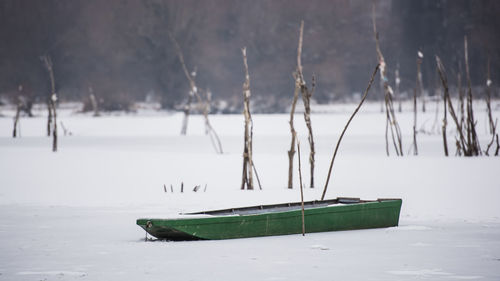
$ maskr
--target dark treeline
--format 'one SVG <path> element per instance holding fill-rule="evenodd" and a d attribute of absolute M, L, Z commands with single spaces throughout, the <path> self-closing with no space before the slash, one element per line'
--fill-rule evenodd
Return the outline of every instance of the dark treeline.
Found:
<path fill-rule="evenodd" d="M 51 87 L 39 56 L 48 55 L 52 58 L 58 94 L 61 100 L 84 100 L 89 97 L 89 86 L 102 103 L 108 102 L 110 109 L 126 107 L 129 101 L 141 101 L 149 97 L 161 102 L 163 108 L 171 108 L 183 102 L 190 87 L 181 69 L 174 46 L 168 36 L 169 29 L 181 46 L 188 68 L 196 73 L 197 85 L 211 90 L 214 99 L 236 104 L 240 102 L 244 71 L 241 61 L 241 47 L 247 46 L 249 70 L 252 76 L 252 92 L 255 103 L 285 106 L 289 104 L 294 88 L 292 73 L 295 69 L 296 45 L 300 21 L 305 20 L 303 53 L 302 59 L 306 81 L 313 75 L 317 76 L 317 87 L 314 98 L 318 103 L 347 98 L 356 92 L 361 92 L 367 75 L 377 63 L 371 18 L 371 1 L 359 0 L 278 0 L 274 1 L 214 0 L 195 1 L 125 0 L 76 0 L 70 1 L 48 0 L 2 0 L 0 4 L 0 94 L 13 95 L 18 91 L 18 86 L 23 84 L 23 95 L 42 103 Z M 491 59 L 492 81 L 500 81 L 500 16 L 500 1 L 388 0 L 376 2 L 377 22 L 381 45 L 387 61 L 389 78 L 393 79 L 398 63 L 402 80 L 401 89 L 409 91 L 414 88 L 416 73 L 416 51 L 421 50 L 425 56 L 422 65 L 424 86 L 430 93 L 439 86 L 433 57 L 437 53 L 453 74 L 458 71 L 463 60 L 463 35 L 469 36 L 471 73 L 473 84 L 485 85 L 487 59 Z"/>

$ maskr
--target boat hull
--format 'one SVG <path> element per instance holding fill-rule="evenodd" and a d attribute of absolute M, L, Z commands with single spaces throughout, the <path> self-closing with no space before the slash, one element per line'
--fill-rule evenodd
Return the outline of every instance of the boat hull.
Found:
<path fill-rule="evenodd" d="M 218 239 L 228 239 L 265 236 L 296 234 L 302 233 L 302 216 L 300 208 L 295 210 L 268 212 L 244 215 L 231 215 L 196 218 L 168 219 L 154 219 L 146 218 L 137 220 L 137 224 L 153 236 L 160 239 L 177 240 Z M 316 207 L 305 209 L 305 233 L 390 227 L 398 225 L 402 200 L 398 199 L 383 200 L 346 204 L 339 204 L 322 207 Z"/>

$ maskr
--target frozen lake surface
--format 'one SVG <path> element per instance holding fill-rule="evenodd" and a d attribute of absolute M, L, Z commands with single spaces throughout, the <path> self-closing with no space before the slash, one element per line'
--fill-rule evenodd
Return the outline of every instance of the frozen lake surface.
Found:
<path fill-rule="evenodd" d="M 377 104 L 368 104 L 354 120 L 342 143 L 326 197 L 348 196 L 366 199 L 398 197 L 403 199 L 400 226 L 394 228 L 309 234 L 219 241 L 167 242 L 162 241 L 144 242 L 145 232 L 134 223 L 138 217 L 166 216 L 184 212 L 300 200 L 298 174 L 294 175 L 294 190 L 286 189 L 290 138 L 287 114 L 254 115 L 254 158 L 264 190 L 240 191 L 243 141 L 243 117 L 238 115 L 218 115 L 210 117 L 213 126 L 220 135 L 225 154 L 217 155 L 204 131 L 203 119 L 199 116 L 190 117 L 188 136 L 179 136 L 182 114 L 144 112 L 95 118 L 65 110 L 60 111 L 60 119 L 73 135 L 65 137 L 60 130 L 59 152 L 51 153 L 51 140 L 45 136 L 45 110 L 36 111 L 37 118 L 21 118 L 21 138 L 11 139 L 13 111 L 1 109 L 0 135 L 0 280 L 416 280 L 500 280 L 500 157 L 444 157 L 441 136 L 432 129 L 436 114 L 431 107 L 424 116 L 419 112 L 419 156 L 386 157 L 384 140 L 385 120 Z M 320 199 L 330 158 L 339 135 L 355 105 L 339 105 L 325 109 L 329 113 L 313 114 L 312 119 L 316 145 L 316 188 L 305 188 L 305 200 Z M 402 128 L 405 153 L 410 148 L 413 118 L 406 104 L 405 111 L 397 116 Z M 484 148 L 490 139 L 486 129 L 484 106 L 478 106 L 476 115 L 481 143 Z M 295 121 L 301 142 L 302 160 L 308 156 L 307 132 L 300 112 Z M 453 128 L 450 123 L 448 136 L 450 151 L 454 155 Z M 303 160 L 304 182 L 309 183 L 308 162 Z M 498 102 L 493 107 L 495 116 L 500 117 Z M 196 193 L 191 191 L 196 184 L 203 187 Z M 181 181 L 186 191 L 180 194 Z"/>

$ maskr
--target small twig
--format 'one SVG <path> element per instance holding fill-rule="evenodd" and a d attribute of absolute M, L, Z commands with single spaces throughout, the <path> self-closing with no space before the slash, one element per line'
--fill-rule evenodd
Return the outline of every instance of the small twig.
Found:
<path fill-rule="evenodd" d="M 182 181 L 181 183 L 181 193 L 183 193 L 184 188 L 184 184 Z"/>
<path fill-rule="evenodd" d="M 336 156 L 342 139 L 349 125 L 356 114 L 365 100 L 367 96 L 369 90 L 373 82 L 375 76 L 378 70 L 379 70 L 380 64 L 377 64 L 369 82 L 369 83 L 359 104 L 349 119 L 340 136 L 335 149 L 330 165 L 327 178 L 324 189 L 322 195 L 321 200 L 324 200 L 325 195 L 327 190 L 334 162 Z"/>
<path fill-rule="evenodd" d="M 163 186 L 164 187 L 164 191 L 166 194 L 167 191 L 165 183 Z"/>

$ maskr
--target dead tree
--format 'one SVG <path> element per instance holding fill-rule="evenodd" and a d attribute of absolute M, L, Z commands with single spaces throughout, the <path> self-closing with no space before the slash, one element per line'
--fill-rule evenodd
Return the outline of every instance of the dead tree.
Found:
<path fill-rule="evenodd" d="M 250 86 L 250 78 L 248 68 L 247 58 L 246 51 L 246 46 L 242 50 L 243 60 L 245 71 L 245 81 L 243 85 L 244 110 L 243 112 L 245 120 L 244 139 L 243 166 L 243 171 L 241 189 L 245 189 L 245 185 L 248 190 L 254 189 L 253 182 L 253 170 L 255 170 L 253 159 L 253 122 L 250 111 L 250 99 L 251 95 Z M 262 189 L 260 185 L 260 181 L 258 180 L 259 184 L 259 188 Z M 256 172 L 257 180 L 258 178 L 257 174 Z"/>
<path fill-rule="evenodd" d="M 436 60 L 441 81 L 443 85 L 444 90 L 447 103 L 447 107 L 450 114 L 456 126 L 457 130 L 458 136 L 456 140 L 457 151 L 457 155 L 472 156 L 479 156 L 480 148 L 476 146 L 478 143 L 473 141 L 471 136 L 473 135 L 467 121 L 463 127 L 460 122 L 457 116 L 453 107 L 449 94 L 445 68 L 438 56 L 436 56 Z M 469 111 L 468 109 L 466 119 L 471 121 L 472 117 L 469 115 Z M 467 102 L 469 104 L 469 98 Z M 466 106 L 469 107 L 469 105 Z"/>
<path fill-rule="evenodd" d="M 94 87 L 90 86 L 88 88 L 89 93 L 89 97 L 91 104 L 92 107 L 94 112 L 93 116 L 96 117 L 100 116 L 100 114 L 97 100 L 94 93 L 93 88 Z"/>
<path fill-rule="evenodd" d="M 295 85 L 294 94 L 290 114 L 290 120 L 289 122 L 291 134 L 291 144 L 290 149 L 288 152 L 289 163 L 288 178 L 288 187 L 289 189 L 293 188 L 293 162 L 295 151 L 295 147 L 296 137 L 295 139 L 296 132 L 294 126 L 294 117 L 296 105 L 298 99 L 298 95 L 304 82 L 303 80 L 302 73 L 301 57 L 303 37 L 303 20 L 300 25 L 299 36 L 299 40 L 297 52 L 297 68 L 294 74 L 295 81 Z"/>
<path fill-rule="evenodd" d="M 465 36 L 464 39 L 465 67 L 466 71 L 467 85 L 468 86 L 467 93 L 467 98 L 466 107 L 467 117 L 465 125 L 467 133 L 467 139 L 468 147 L 470 150 L 471 156 L 477 156 L 481 154 L 480 143 L 475 129 L 476 123 L 474 116 L 473 109 L 473 99 L 471 82 L 469 69 L 468 56 L 468 49 L 467 36 Z"/>
<path fill-rule="evenodd" d="M 447 104 L 451 102 L 448 85 L 447 79 L 444 68 L 440 59 L 437 55 L 436 58 L 436 62 L 439 76 L 443 86 L 444 91 L 443 95 L 444 113 L 443 118 L 442 131 L 444 150 L 445 156 L 449 156 L 448 150 L 447 137 L 446 129 L 447 127 Z"/>
<path fill-rule="evenodd" d="M 388 132 L 390 127 L 391 136 L 397 156 L 403 156 L 402 141 L 402 136 L 400 128 L 396 118 L 393 106 L 393 91 L 389 84 L 388 79 L 386 72 L 387 70 L 386 63 L 380 48 L 379 35 L 376 28 L 375 11 L 375 5 L 373 2 L 372 11 L 372 20 L 374 33 L 376 44 L 376 49 L 378 60 L 380 67 L 380 72 L 381 82 L 383 86 L 385 94 L 385 102 L 386 124 L 386 132 L 385 136 L 386 142 L 386 152 L 389 157 Z"/>
<path fill-rule="evenodd" d="M 373 81 L 376 74 L 379 69 L 380 65 L 378 64 L 375 68 L 375 69 L 371 77 L 367 87 L 361 100 L 359 104 L 349 119 L 342 132 L 338 140 L 331 160 L 327 177 L 326 181 L 322 195 L 321 200 L 324 200 L 328 186 L 331 176 L 332 170 L 334 163 L 340 144 L 345 133 L 349 125 L 353 119 L 356 114 L 359 110 L 366 98 Z"/>
<path fill-rule="evenodd" d="M 486 101 L 488 118 L 489 128 L 490 133 L 492 137 L 492 138 L 485 151 L 485 155 L 489 156 L 489 151 L 494 142 L 496 136 L 497 144 L 496 142 L 497 146 L 495 154 L 496 157 L 498 154 L 499 146 L 498 139 L 498 135 L 496 132 L 498 118 L 494 122 L 493 120 L 491 106 L 491 87 L 492 83 L 490 73 L 490 61 L 488 58 L 487 69 L 486 94 Z"/>
<path fill-rule="evenodd" d="M 21 109 L 23 105 L 21 98 L 18 95 L 17 100 L 16 113 L 14 118 L 13 131 L 13 138 L 16 138 L 17 136 L 17 130 L 19 126 L 19 121 Z"/>
<path fill-rule="evenodd" d="M 205 120 L 205 125 L 206 131 L 209 135 L 212 143 L 217 153 L 222 154 L 223 152 L 222 145 L 220 139 L 215 131 L 211 125 L 208 118 L 209 108 L 208 102 L 204 102 L 199 93 L 200 89 L 196 85 L 194 78 L 196 75 L 196 71 L 190 74 L 186 66 L 181 48 L 177 41 L 170 31 L 168 34 L 175 46 L 177 54 L 185 75 L 189 82 L 190 88 L 188 99 L 187 103 L 184 108 L 184 117 L 181 131 L 181 135 L 186 135 L 187 131 L 188 117 L 189 117 L 192 105 L 191 105 L 194 97 L 197 99 L 198 103 L 202 110 L 203 115 Z"/>
<path fill-rule="evenodd" d="M 168 33 L 169 37 L 174 44 L 176 51 L 184 73 L 189 82 L 190 88 L 186 105 L 184 107 L 184 117 L 181 130 L 181 135 L 186 135 L 187 131 L 188 119 L 190 114 L 191 108 L 191 104 L 195 95 L 199 93 L 195 82 L 193 77 L 196 75 L 196 72 L 193 72 L 194 75 L 192 76 L 189 72 L 186 66 L 181 48 L 177 41 L 170 31 Z"/>
<path fill-rule="evenodd" d="M 301 87 L 301 90 L 303 102 L 305 108 L 304 115 L 306 126 L 308 130 L 308 140 L 310 147 L 309 161 L 310 167 L 310 188 L 314 188 L 314 179 L 315 157 L 315 147 L 312 127 L 311 118 L 311 108 L 310 106 L 311 98 L 314 92 L 315 84 L 315 79 L 313 76 L 312 83 L 312 88 L 313 89 L 309 90 L 304 83 Z"/>
<path fill-rule="evenodd" d="M 310 147 L 309 161 L 310 167 L 310 188 L 314 188 L 314 179 L 315 157 L 315 147 L 312 127 L 311 118 L 311 98 L 314 92 L 315 86 L 315 79 L 313 75 L 312 82 L 312 86 L 311 90 L 308 89 L 304 80 L 302 70 L 301 61 L 299 56 L 298 61 L 296 76 L 299 79 L 301 94 L 304 106 L 304 118 L 308 132 L 308 140 Z M 303 29 L 303 23 L 305 22 L 301 21 L 301 34 L 300 36 L 302 41 Z M 301 54 L 297 54 L 300 56 Z"/>
<path fill-rule="evenodd" d="M 51 92 L 48 98 L 48 107 L 49 111 L 48 124 L 47 126 L 49 137 L 51 132 L 53 137 L 53 142 L 52 149 L 55 153 L 57 150 L 57 116 L 56 107 L 57 97 L 55 87 L 55 82 L 53 68 L 53 64 L 49 55 L 43 55 L 41 58 L 44 65 L 48 72 L 50 80 L 51 88 Z M 51 125 L 52 122 L 52 127 Z"/>
<path fill-rule="evenodd" d="M 49 77 L 51 85 L 51 93 L 55 91 L 53 90 L 55 86 L 53 82 L 54 80 L 53 74 L 51 70 L 52 68 L 52 64 L 51 59 L 48 55 L 44 55 L 40 57 L 40 58 L 45 67 L 49 73 Z M 49 95 L 46 101 L 47 103 L 48 114 L 47 125 L 47 136 L 49 137 L 51 136 L 52 122 L 52 117 L 51 100 L 51 96 Z"/>

